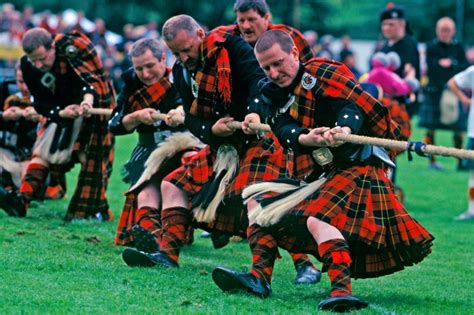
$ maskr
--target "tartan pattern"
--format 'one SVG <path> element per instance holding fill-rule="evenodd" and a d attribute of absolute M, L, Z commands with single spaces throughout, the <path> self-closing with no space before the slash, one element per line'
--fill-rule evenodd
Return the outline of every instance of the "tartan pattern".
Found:
<path fill-rule="evenodd" d="M 292 150 L 288 150 L 290 155 L 288 159 L 291 163 L 290 166 L 293 171 L 293 177 L 298 179 L 303 180 L 313 172 L 315 165 L 313 160 L 309 154 L 295 154 Z"/>
<path fill-rule="evenodd" d="M 125 202 L 119 219 L 118 224 L 116 231 L 116 236 L 114 242 L 117 245 L 129 246 L 133 245 L 133 240 L 132 236 L 130 232 L 132 227 L 135 225 L 138 220 L 136 216 L 137 201 L 136 200 L 136 194 L 132 193 L 126 195 Z"/>
<path fill-rule="evenodd" d="M 20 191 L 25 202 L 26 206 L 28 206 L 29 202 L 37 196 L 42 196 L 42 193 L 45 189 L 44 185 L 48 175 L 49 171 L 47 167 L 41 164 L 37 163 L 30 163 L 27 168 L 25 175 L 20 188 Z"/>
<path fill-rule="evenodd" d="M 352 295 L 352 290 L 350 280 L 350 269 L 351 259 L 349 249 L 346 241 L 342 239 L 334 239 L 321 243 L 318 247 L 319 255 L 324 264 L 324 267 L 327 271 L 331 283 L 332 289 L 330 293 L 331 297 L 338 296 L 345 296 Z"/>
<path fill-rule="evenodd" d="M 159 240 L 161 236 L 161 222 L 160 213 L 158 209 L 151 207 L 142 207 L 136 210 L 137 225 L 142 227 L 155 237 L 158 244 L 159 244 Z"/>
<path fill-rule="evenodd" d="M 231 184 L 227 189 L 226 196 L 240 196 L 244 188 L 254 183 L 276 179 L 282 177 L 291 177 L 293 174 L 293 164 L 291 160 L 291 155 L 284 151 L 277 141 L 273 134 L 271 137 L 266 137 L 259 140 L 255 139 L 250 143 L 242 158 L 240 159 L 238 172 Z"/>
<path fill-rule="evenodd" d="M 107 127 L 107 118 L 103 115 L 98 115 L 88 118 L 84 118 L 81 131 L 74 147 L 75 153 L 82 152 L 86 153 L 86 162 L 81 164 L 81 168 L 76 189 L 69 205 L 65 220 L 90 217 L 100 213 L 104 220 L 110 220 L 112 216 L 107 201 L 105 192 L 112 167 L 113 155 L 113 138 Z M 78 32 L 59 34 L 54 38 L 58 61 L 67 61 L 71 66 L 76 74 L 88 85 L 93 87 L 94 93 L 94 107 L 101 108 L 113 108 L 115 103 L 114 91 L 110 82 L 107 78 L 101 61 L 92 43 L 85 35 Z M 69 44 L 77 48 L 77 54 L 69 57 L 65 52 Z M 63 63 L 59 71 L 67 71 Z"/>
<path fill-rule="evenodd" d="M 299 52 L 299 60 L 304 63 L 309 61 L 314 55 L 308 43 L 300 31 L 296 29 L 286 25 L 282 24 L 275 24 L 269 23 L 268 30 L 280 30 L 285 32 L 289 34 L 293 40 Z M 213 30 L 214 31 L 221 32 L 228 35 L 241 36 L 241 31 L 237 24 L 231 24 L 233 25 L 220 26 Z"/>
<path fill-rule="evenodd" d="M 391 117 L 400 127 L 400 140 L 405 140 L 405 141 L 409 139 L 411 135 L 411 128 L 410 117 L 406 109 L 405 104 L 401 103 L 394 99 L 386 98 L 388 97 L 382 97 L 382 104 L 386 106 L 390 113 Z"/>
<path fill-rule="evenodd" d="M 247 231 L 248 241 L 252 254 L 252 266 L 251 273 L 258 278 L 263 278 L 266 282 L 271 283 L 272 274 L 276 258 L 278 255 L 278 245 L 276 241 L 268 230 L 267 228 L 262 227 L 257 224 L 252 224 Z"/>
<path fill-rule="evenodd" d="M 403 270 L 405 266 L 411 266 L 422 261 L 431 251 L 433 236 L 414 219 L 407 212 L 401 203 L 396 199 L 392 185 L 381 167 L 367 166 L 354 166 L 339 171 L 330 178 L 311 196 L 299 204 L 285 217 L 273 227 L 273 234 L 277 240 L 280 247 L 292 252 L 310 253 L 318 257 L 317 245 L 306 226 L 306 221 L 309 216 L 315 217 L 337 228 L 348 242 L 353 262 L 351 266 L 351 276 L 355 278 L 368 278 L 382 276 Z"/>
<path fill-rule="evenodd" d="M 163 180 L 171 183 L 185 191 L 191 196 L 197 194 L 201 190 L 203 185 L 211 179 L 213 172 L 212 166 L 215 159 L 215 152 L 212 151 L 210 146 L 206 146 L 201 150 L 189 159 L 185 160 L 183 165 L 166 176 Z"/>
<path fill-rule="evenodd" d="M 399 135 L 399 131 L 396 125 L 391 119 L 387 108 L 360 87 L 350 70 L 344 65 L 338 62 L 320 58 L 314 58 L 304 65 L 305 71 L 316 78 L 316 86 L 309 90 L 303 88 L 301 82 L 297 84 L 293 92 L 296 97 L 295 101 L 290 107 L 289 114 L 304 127 L 313 129 L 316 125 L 315 120 L 318 106 L 324 105 L 319 100 L 330 98 L 336 98 L 350 100 L 357 104 L 365 114 L 365 124 L 370 135 L 387 138 L 393 138 L 397 139 Z"/>
<path fill-rule="evenodd" d="M 144 228 L 156 237 L 158 243 L 158 238 L 160 237 L 161 227 L 161 221 L 158 209 L 148 207 L 144 207 L 137 209 L 137 205 L 136 194 L 130 192 L 126 197 L 125 203 L 117 226 L 116 235 L 114 242 L 116 245 L 131 246 L 134 244 L 133 236 L 131 232 L 132 228 L 137 224 Z"/>
<path fill-rule="evenodd" d="M 290 156 L 284 152 L 280 145 L 276 144 L 273 138 L 264 138 L 259 140 L 255 139 L 249 144 L 247 149 L 240 158 L 238 172 L 226 191 L 226 198 L 230 198 L 241 195 L 243 189 L 247 186 L 257 182 L 271 180 L 292 175 L 292 163 L 289 159 Z M 211 150 L 210 146 L 206 146 L 181 167 L 166 176 L 164 180 L 170 182 L 192 196 L 200 192 L 201 187 L 213 179 L 214 172 L 213 167 L 216 157 L 216 152 Z"/>
<path fill-rule="evenodd" d="M 190 112 L 192 114 L 206 119 L 211 118 L 215 103 L 220 103 L 226 110 L 230 107 L 232 99 L 231 90 L 232 82 L 232 78 L 229 58 L 227 50 L 223 46 L 225 39 L 220 32 L 210 32 L 204 39 L 201 44 L 200 49 L 201 61 L 203 66 L 196 72 L 195 79 L 198 86 L 198 95 L 191 105 Z"/>
<path fill-rule="evenodd" d="M 216 220 L 208 224 L 198 224 L 194 221 L 194 225 L 205 230 L 217 231 L 245 237 L 248 222 L 247 211 L 241 200 L 241 194 L 243 189 L 250 184 L 292 175 L 293 162 L 289 159 L 293 156 L 284 152 L 280 145 L 276 142 L 276 138 L 266 138 L 258 140 L 256 139 L 249 144 L 248 148 L 240 159 L 238 172 L 226 190 L 226 195 L 224 201 L 218 209 Z M 210 146 L 207 146 L 185 162 L 182 166 L 169 174 L 163 180 L 168 181 L 186 192 L 191 198 L 200 192 L 204 185 L 213 180 L 214 176 L 214 171 L 213 167 L 216 157 L 216 152 L 212 150 Z"/>
<path fill-rule="evenodd" d="M 50 165 L 49 169 L 50 171 L 50 178 L 49 187 L 58 187 L 62 196 L 66 195 L 67 187 L 67 183 L 65 173 L 60 165 Z"/>
<path fill-rule="evenodd" d="M 84 218 L 93 217 L 98 213 L 101 215 L 103 220 L 108 221 L 113 219 L 113 215 L 109 208 L 106 195 L 106 190 L 109 177 L 111 172 L 113 160 L 113 137 L 108 131 L 102 138 L 99 133 L 93 136 L 86 152 L 86 159 L 85 163 L 81 163 L 81 167 L 78 178 L 76 189 L 69 204 L 65 220 L 71 220 L 75 218 Z M 111 145 L 103 145 L 108 142 Z"/>
<path fill-rule="evenodd" d="M 160 246 L 160 251 L 165 253 L 172 260 L 177 263 L 178 263 L 180 248 L 184 245 L 191 222 L 191 214 L 189 209 L 178 207 L 172 207 L 174 208 L 163 209 L 161 213 L 162 219 L 162 236 Z"/>
<path fill-rule="evenodd" d="M 129 97 L 127 101 L 130 105 L 129 108 L 131 113 L 142 109 L 149 108 L 156 108 L 160 103 L 166 96 L 168 91 L 172 88 L 172 84 L 169 79 L 168 76 L 164 76 L 157 82 L 149 86 L 144 86 L 136 91 Z"/>

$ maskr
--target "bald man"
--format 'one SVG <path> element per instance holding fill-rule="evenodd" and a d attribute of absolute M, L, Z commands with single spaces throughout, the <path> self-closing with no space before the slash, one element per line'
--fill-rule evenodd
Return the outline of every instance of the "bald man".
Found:
<path fill-rule="evenodd" d="M 425 142 L 429 144 L 435 144 L 435 129 L 444 129 L 454 131 L 453 140 L 455 148 L 461 148 L 463 143 L 462 133 L 466 130 L 466 121 L 467 113 L 459 112 L 458 118 L 451 121 L 442 116 L 442 112 L 441 99 L 447 83 L 450 78 L 461 71 L 467 68 L 468 64 L 462 44 L 455 39 L 456 27 L 454 21 L 448 17 L 444 17 L 439 19 L 436 25 L 436 33 L 437 37 L 428 43 L 426 51 L 427 74 L 429 81 L 425 91 L 425 101 L 422 105 L 420 111 L 420 126 L 428 129 L 425 138 Z M 432 155 L 430 159 L 430 169 L 435 170 L 443 170 Z M 457 168 L 462 168 L 460 162 Z"/>

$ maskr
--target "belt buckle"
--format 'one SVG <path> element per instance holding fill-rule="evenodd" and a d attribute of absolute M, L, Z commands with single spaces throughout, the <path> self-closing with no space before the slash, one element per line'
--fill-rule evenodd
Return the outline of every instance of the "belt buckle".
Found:
<path fill-rule="evenodd" d="M 320 148 L 312 151 L 312 156 L 316 163 L 322 166 L 329 164 L 333 161 L 333 155 L 329 148 L 325 147 L 324 148 Z"/>

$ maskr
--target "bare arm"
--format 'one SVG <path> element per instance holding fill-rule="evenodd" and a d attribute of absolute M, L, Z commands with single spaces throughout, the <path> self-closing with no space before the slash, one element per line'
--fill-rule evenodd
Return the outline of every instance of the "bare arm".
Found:
<path fill-rule="evenodd" d="M 455 95 L 458 96 L 458 97 L 462 103 L 466 108 L 469 108 L 471 102 L 469 98 L 459 87 L 456 83 L 454 78 L 451 78 L 448 82 L 448 86 Z"/>

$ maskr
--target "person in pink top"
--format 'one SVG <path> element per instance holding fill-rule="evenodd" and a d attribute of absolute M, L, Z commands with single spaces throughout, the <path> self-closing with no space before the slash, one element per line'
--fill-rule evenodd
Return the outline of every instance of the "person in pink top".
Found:
<path fill-rule="evenodd" d="M 381 86 L 384 92 L 384 95 L 390 98 L 404 96 L 408 95 L 419 88 L 419 82 L 415 77 L 414 71 L 412 74 L 408 74 L 405 78 L 401 78 L 393 71 L 397 69 L 397 64 L 400 65 L 400 58 L 394 51 L 387 54 L 378 51 L 371 59 L 372 69 L 369 73 L 365 82 L 377 84 Z"/>

